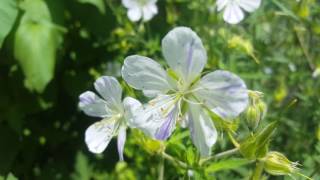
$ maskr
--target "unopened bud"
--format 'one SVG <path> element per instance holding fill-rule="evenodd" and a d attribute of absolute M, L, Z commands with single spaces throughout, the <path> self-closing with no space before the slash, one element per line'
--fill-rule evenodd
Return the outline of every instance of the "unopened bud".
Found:
<path fill-rule="evenodd" d="M 263 120 L 265 118 L 267 111 L 267 107 L 266 103 L 264 103 L 261 99 L 257 104 L 257 106 L 260 112 L 260 120 Z"/>
<path fill-rule="evenodd" d="M 298 170 L 297 165 L 299 164 L 296 162 L 292 162 L 286 158 L 283 154 L 282 154 L 278 152 L 272 151 L 268 153 L 264 159 L 263 157 L 265 171 L 272 175 L 290 175 L 294 173 Z"/>
<path fill-rule="evenodd" d="M 258 126 L 261 119 L 261 116 L 259 108 L 258 108 L 254 106 L 249 106 L 246 112 L 246 117 L 247 123 L 250 129 L 256 129 Z"/>

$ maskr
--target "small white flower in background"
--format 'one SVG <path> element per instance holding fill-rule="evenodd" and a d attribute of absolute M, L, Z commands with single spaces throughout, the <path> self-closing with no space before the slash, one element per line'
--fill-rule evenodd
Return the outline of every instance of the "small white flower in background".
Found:
<path fill-rule="evenodd" d="M 134 22 L 138 21 L 141 19 L 143 19 L 143 21 L 148 21 L 152 19 L 154 15 L 155 15 L 159 12 L 158 11 L 156 4 L 157 0 L 122 0 L 122 5 L 128 9 L 127 14 L 130 20 Z"/>
<path fill-rule="evenodd" d="M 95 81 L 94 85 L 96 89 L 102 98 L 101 98 L 94 93 L 90 91 L 85 92 L 79 96 L 79 108 L 83 111 L 90 116 L 102 118 L 103 119 L 93 124 L 86 130 L 85 135 L 85 141 L 89 149 L 93 153 L 102 153 L 106 148 L 113 137 L 118 135 L 118 139 L 117 143 L 120 160 L 123 160 L 123 150 L 126 139 L 126 129 L 128 124 L 131 127 L 135 127 L 135 122 L 133 117 L 135 112 L 139 113 L 139 108 L 142 106 L 140 102 L 130 97 L 126 97 L 122 103 L 122 89 L 118 81 L 113 77 L 107 76 L 103 76 Z"/>
<path fill-rule="evenodd" d="M 236 24 L 243 20 L 244 18 L 244 11 L 251 12 L 252 12 L 259 8 L 261 4 L 261 0 L 217 0 L 217 9 L 218 11 L 222 11 L 223 9 L 223 19 L 228 23 L 232 24 Z"/>
<path fill-rule="evenodd" d="M 188 28 L 184 27 L 178 27 L 169 32 L 162 41 L 162 52 L 170 68 L 166 71 L 155 61 L 146 57 L 136 55 L 127 57 L 124 62 L 122 70 L 122 77 L 129 85 L 136 89 L 141 90 L 147 97 L 156 97 L 147 104 L 141 114 L 136 116 L 139 118 L 138 127 L 151 137 L 160 140 L 165 140 L 172 134 L 178 122 L 182 127 L 189 126 L 191 137 L 193 142 L 200 152 L 202 156 L 209 156 L 211 152 L 211 148 L 215 143 L 217 139 L 217 132 L 208 111 L 212 111 L 222 118 L 227 119 L 236 117 L 247 107 L 248 101 L 248 95 L 245 83 L 237 76 L 227 71 L 218 70 L 207 74 L 201 78 L 201 73 L 207 61 L 207 54 L 201 40 L 195 32 Z"/>

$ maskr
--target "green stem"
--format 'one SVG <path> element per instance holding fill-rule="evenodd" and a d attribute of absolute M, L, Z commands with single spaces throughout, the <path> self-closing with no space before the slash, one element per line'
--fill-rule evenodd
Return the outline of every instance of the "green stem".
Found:
<path fill-rule="evenodd" d="M 251 180 L 260 180 L 261 178 L 261 176 L 263 172 L 263 166 L 264 168 L 263 162 L 257 162 L 255 170 L 253 173 Z"/>
<path fill-rule="evenodd" d="M 223 158 L 223 157 L 232 155 L 238 152 L 240 150 L 237 148 L 233 148 L 235 149 L 232 149 L 222 152 L 210 157 L 200 160 L 200 163 L 198 164 L 202 165 L 212 160 L 217 159 Z"/>
<path fill-rule="evenodd" d="M 177 164 L 183 168 L 187 168 L 189 166 L 187 164 L 177 159 L 176 159 L 170 155 L 164 152 L 162 154 L 163 158 L 164 158 L 172 162 Z"/>
<path fill-rule="evenodd" d="M 164 180 L 164 157 L 161 157 L 161 161 L 159 167 L 159 173 L 158 180 Z"/>
<path fill-rule="evenodd" d="M 298 172 L 294 173 L 309 180 L 313 180 L 313 179 L 301 173 Z"/>

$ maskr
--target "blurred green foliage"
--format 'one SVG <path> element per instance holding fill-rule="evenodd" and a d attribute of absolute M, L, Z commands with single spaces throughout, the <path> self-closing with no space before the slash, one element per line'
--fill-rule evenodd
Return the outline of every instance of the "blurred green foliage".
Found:
<path fill-rule="evenodd" d="M 197 32 L 203 41 L 209 56 L 206 70 L 225 69 L 233 72 L 244 78 L 249 88 L 263 92 L 269 109 L 265 119 L 261 122 L 262 126 L 275 120 L 279 122 L 270 149 L 284 153 L 291 161 L 299 161 L 303 173 L 316 179 L 320 179 L 320 147 L 319 136 L 320 114 L 320 77 L 313 74 L 320 66 L 320 2 L 316 0 L 285 1 L 275 0 L 265 1 L 257 11 L 249 15 L 241 24 L 233 26 L 224 23 L 216 9 L 214 0 L 162 0 L 158 2 L 159 14 L 148 23 L 133 23 L 128 20 L 125 9 L 118 0 L 0 0 L 0 72 L 0 175 L 14 179 L 12 174 L 21 179 L 154 179 L 158 177 L 162 164 L 165 179 L 187 178 L 191 175 L 196 179 L 248 179 L 254 168 L 254 164 L 249 164 L 238 155 L 234 158 L 214 161 L 205 168 L 200 168 L 194 163 L 199 157 L 189 138 L 189 134 L 179 128 L 166 144 L 168 153 L 187 163 L 191 170 L 179 167 L 176 163 L 164 161 L 155 153 L 164 145 L 146 138 L 138 131 L 130 131 L 125 151 L 125 162 L 118 162 L 115 140 L 111 143 L 103 154 L 97 156 L 89 153 L 84 142 L 84 131 L 95 119 L 84 115 L 77 109 L 78 95 L 88 89 L 93 89 L 93 80 L 102 75 L 112 75 L 120 78 L 119 70 L 125 57 L 134 54 L 145 55 L 163 63 L 160 40 L 168 31 L 177 26 L 188 26 Z M 225 134 L 221 134 L 218 142 L 214 147 L 214 154 L 233 147 Z M 248 130 L 242 117 L 236 138 L 240 140 L 248 136 Z M 139 93 L 132 90 L 123 84 L 127 95 L 143 98 Z M 285 177 L 268 177 L 272 179 L 282 179 Z"/>

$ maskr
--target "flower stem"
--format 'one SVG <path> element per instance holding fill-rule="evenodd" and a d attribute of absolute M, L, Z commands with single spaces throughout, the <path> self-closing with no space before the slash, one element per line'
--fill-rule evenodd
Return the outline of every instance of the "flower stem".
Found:
<path fill-rule="evenodd" d="M 159 173 L 158 180 L 164 180 L 164 157 L 161 157 L 159 168 Z"/>
<path fill-rule="evenodd" d="M 313 180 L 313 179 L 301 173 L 298 172 L 294 173 L 309 180 Z"/>
<path fill-rule="evenodd" d="M 187 164 L 177 159 L 176 159 L 170 155 L 164 152 L 162 152 L 162 154 L 163 158 L 164 158 L 172 162 L 177 164 L 183 168 L 187 168 L 189 166 Z"/>
<path fill-rule="evenodd" d="M 228 156 L 236 153 L 240 150 L 237 148 L 233 148 L 235 149 L 232 149 L 222 152 L 210 157 L 200 160 L 199 164 L 202 165 L 212 160 L 222 158 L 226 156 Z"/>
<path fill-rule="evenodd" d="M 260 180 L 261 178 L 261 176 L 263 172 L 263 162 L 257 162 L 256 165 L 256 167 L 252 175 L 252 176 L 251 180 Z"/>

